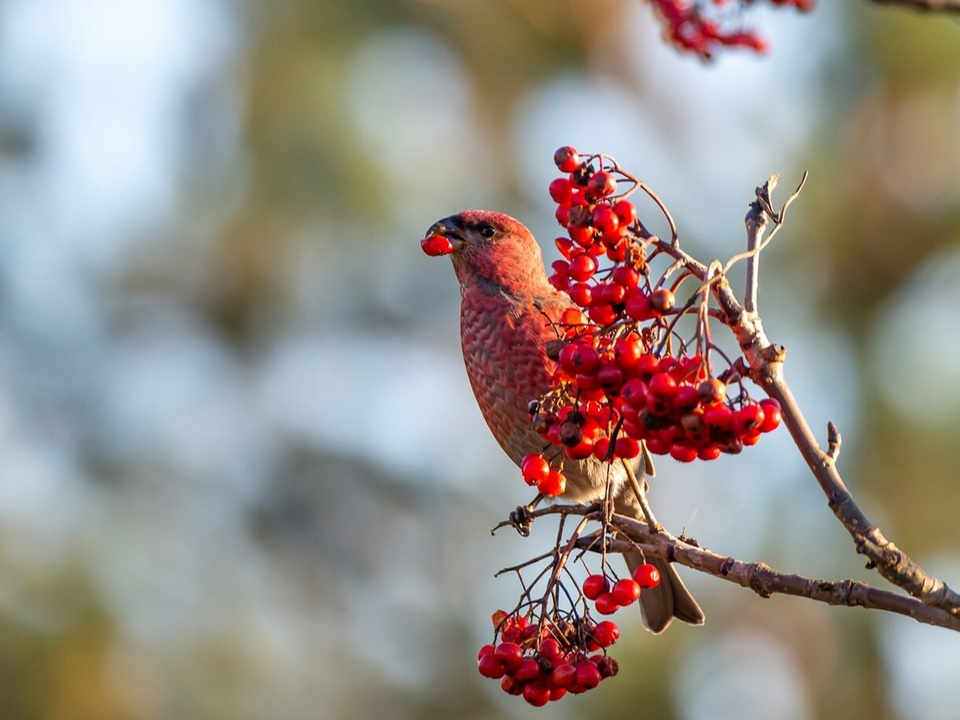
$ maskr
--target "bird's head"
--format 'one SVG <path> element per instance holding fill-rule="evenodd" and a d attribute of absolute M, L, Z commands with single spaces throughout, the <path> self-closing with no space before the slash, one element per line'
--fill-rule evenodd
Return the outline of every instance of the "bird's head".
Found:
<path fill-rule="evenodd" d="M 531 232 L 519 221 L 505 214 L 489 211 L 465 211 L 438 221 L 430 227 L 420 245 L 428 255 L 451 255 L 456 274 L 461 284 L 479 280 L 494 284 L 514 294 L 524 294 L 534 290 L 538 291 L 547 283 L 540 249 Z"/>

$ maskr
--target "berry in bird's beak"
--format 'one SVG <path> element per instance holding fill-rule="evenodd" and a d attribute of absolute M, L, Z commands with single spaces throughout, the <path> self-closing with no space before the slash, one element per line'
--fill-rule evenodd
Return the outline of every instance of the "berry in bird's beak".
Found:
<path fill-rule="evenodd" d="M 452 242 L 447 237 L 437 234 L 432 234 L 422 240 L 421 243 L 422 250 L 429 256 L 433 257 L 445 255 L 452 253 L 454 249 Z"/>
<path fill-rule="evenodd" d="M 438 221 L 430 227 L 421 243 L 421 247 L 426 254 L 433 257 L 451 254 L 465 244 L 466 240 L 463 233 L 462 222 L 458 216 L 452 216 Z"/>

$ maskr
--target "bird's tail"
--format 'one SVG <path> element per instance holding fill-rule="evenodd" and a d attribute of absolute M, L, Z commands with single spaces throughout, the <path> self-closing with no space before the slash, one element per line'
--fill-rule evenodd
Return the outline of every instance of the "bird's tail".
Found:
<path fill-rule="evenodd" d="M 624 558 L 631 574 L 643 563 L 650 562 L 656 567 L 660 574 L 660 581 L 657 586 L 643 590 L 640 597 L 641 612 L 644 626 L 652 633 L 659 634 L 667 628 L 674 618 L 692 625 L 702 625 L 705 620 L 704 613 L 671 564 L 660 558 L 652 557 L 648 559 L 638 552 L 624 553 Z"/>
<path fill-rule="evenodd" d="M 639 598 L 644 626 L 655 635 L 663 632 L 675 618 L 690 625 L 703 625 L 705 620 L 704 613 L 671 564 L 664 559 L 653 557 L 647 559 L 640 552 L 628 552 L 623 555 L 631 575 L 642 564 L 649 562 L 656 567 L 660 575 L 660 581 L 657 586 L 643 590 Z M 646 478 L 654 475 L 652 460 L 644 444 L 642 456 L 636 467 L 623 463 L 632 484 L 614 503 L 617 512 L 643 519 L 638 496 L 646 493 Z"/>

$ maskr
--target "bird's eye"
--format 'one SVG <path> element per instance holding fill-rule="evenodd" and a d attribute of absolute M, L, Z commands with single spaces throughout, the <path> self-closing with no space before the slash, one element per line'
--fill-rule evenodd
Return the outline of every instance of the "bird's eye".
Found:
<path fill-rule="evenodd" d="M 484 237 L 489 238 L 493 237 L 496 233 L 496 228 L 491 224 L 487 223 L 480 226 L 479 231 Z"/>

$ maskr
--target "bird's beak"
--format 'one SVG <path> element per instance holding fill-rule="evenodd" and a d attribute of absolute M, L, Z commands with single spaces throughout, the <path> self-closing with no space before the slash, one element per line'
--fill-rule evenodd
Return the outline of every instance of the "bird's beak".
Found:
<path fill-rule="evenodd" d="M 452 244 L 454 253 L 467 243 L 464 231 L 456 216 L 452 216 L 438 221 L 432 225 L 426 234 L 426 237 L 437 236 L 445 237 Z"/>

